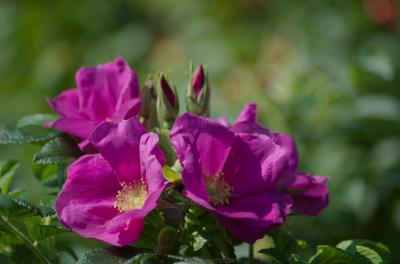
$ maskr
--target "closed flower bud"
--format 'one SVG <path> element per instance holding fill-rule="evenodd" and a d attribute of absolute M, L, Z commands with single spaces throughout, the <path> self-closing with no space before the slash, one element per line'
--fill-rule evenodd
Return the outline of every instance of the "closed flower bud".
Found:
<path fill-rule="evenodd" d="M 154 77 L 151 75 L 149 75 L 146 80 L 143 87 L 141 94 L 141 99 L 142 103 L 141 108 L 140 115 L 145 118 L 149 117 L 151 112 L 153 108 L 156 104 L 156 100 L 157 96 L 156 95 L 156 91 L 154 85 Z"/>
<path fill-rule="evenodd" d="M 157 80 L 157 106 L 158 120 L 161 127 L 170 128 L 173 123 L 179 112 L 179 103 L 178 98 L 175 87 L 171 87 L 170 83 L 166 79 L 164 74 L 160 74 Z"/>
<path fill-rule="evenodd" d="M 198 115 L 208 116 L 209 114 L 210 86 L 209 88 L 208 75 L 206 71 L 205 73 L 203 66 L 199 65 L 192 79 L 189 84 L 187 91 L 187 111 L 192 112 Z"/>
<path fill-rule="evenodd" d="M 150 130 L 151 129 L 156 126 L 157 126 L 157 114 L 156 103 L 157 97 L 154 77 L 151 75 L 149 75 L 146 80 L 143 87 L 141 94 L 141 100 L 142 104 L 141 108 L 140 115 L 144 120 L 144 124 L 146 128 Z"/>
<path fill-rule="evenodd" d="M 157 239 L 157 246 L 156 250 L 155 250 L 157 254 L 171 254 L 175 253 L 178 249 L 179 245 L 178 240 L 179 235 L 177 230 L 175 228 L 171 227 L 164 227 L 160 232 Z"/>

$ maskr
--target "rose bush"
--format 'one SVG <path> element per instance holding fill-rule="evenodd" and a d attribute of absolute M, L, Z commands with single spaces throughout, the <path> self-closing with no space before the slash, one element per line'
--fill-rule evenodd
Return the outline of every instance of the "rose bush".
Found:
<path fill-rule="evenodd" d="M 146 263 L 150 261 L 158 263 L 198 263 L 254 261 L 252 244 L 267 235 L 273 239 L 274 245 L 260 251 L 272 263 L 388 263 L 390 251 L 382 244 L 364 240 L 345 241 L 335 246 L 319 246 L 311 258 L 305 250 L 306 242 L 294 238 L 282 228 L 288 218 L 300 214 L 316 217 L 329 203 L 328 183 L 330 178 L 299 171 L 299 155 L 293 138 L 262 126 L 257 120 L 257 105 L 246 104 L 233 125 L 225 117 L 209 118 L 210 85 L 207 70 L 200 65 L 188 83 L 185 112 L 180 114 L 178 92 L 169 77 L 162 73 L 149 77 L 140 95 L 138 78 L 120 56 L 114 61 L 94 67 L 82 67 L 76 75 L 77 88 L 64 91 L 55 99 L 49 99 L 50 106 L 60 115 L 53 121 L 49 115 L 37 115 L 30 117 L 41 122 L 27 122 L 28 125 L 40 123 L 51 130 L 43 135 L 33 135 L 22 129 L 11 130 L 1 127 L 0 143 L 37 143 L 43 146 L 34 156 L 35 168 L 34 173 L 48 186 L 56 188 L 54 204 L 35 206 L 19 198 L 19 190 L 9 190 L 16 163 L 0 163 L 1 180 L 0 219 L 4 229 L 16 242 L 20 242 L 42 263 L 59 263 L 61 259 L 55 239 L 58 234 L 72 231 L 85 238 L 106 243 L 116 247 L 87 252 L 77 263 Z M 249 258 L 238 260 L 234 248 L 244 242 L 251 243 Z M 8 259 L 13 257 L 13 250 L 1 253 Z M 66 248 L 70 255 L 76 257 L 71 249 Z"/>

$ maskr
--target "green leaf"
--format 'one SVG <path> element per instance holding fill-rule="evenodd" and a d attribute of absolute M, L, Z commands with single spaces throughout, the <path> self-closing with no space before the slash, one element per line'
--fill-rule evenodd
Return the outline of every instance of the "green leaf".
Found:
<path fill-rule="evenodd" d="M 16 171 L 19 167 L 19 163 L 15 161 L 1 161 L 0 164 L 0 185 L 1 193 L 5 194 L 6 193 L 8 192 L 11 182 L 14 177 Z"/>
<path fill-rule="evenodd" d="M 298 240 L 292 237 L 291 232 L 288 231 L 282 228 L 269 229 L 268 235 L 272 237 L 274 242 L 274 247 L 260 250 L 259 252 L 271 257 L 271 256 L 278 260 L 282 262 L 287 262 L 287 261 L 291 254 L 308 247 L 308 244 L 303 240 Z"/>
<path fill-rule="evenodd" d="M 50 122 L 56 120 L 58 116 L 54 114 L 50 114 L 46 113 L 48 114 L 32 114 L 34 115 L 25 116 L 18 120 L 16 126 L 17 128 L 21 128 L 29 126 L 43 126 L 45 123 Z"/>
<path fill-rule="evenodd" d="M 44 142 L 59 135 L 60 134 L 56 132 L 52 132 L 45 135 L 39 136 L 33 135 L 29 135 L 23 132 L 22 130 L 18 129 L 14 129 L 12 130 L 7 128 L 4 124 L 0 124 L 0 144 L 22 144 L 37 143 Z"/>
<path fill-rule="evenodd" d="M 181 180 L 181 175 L 173 169 L 171 167 L 165 166 L 162 169 L 163 174 L 165 179 L 170 182 L 177 182 Z"/>
<path fill-rule="evenodd" d="M 321 245 L 317 247 L 317 253 L 309 259 L 309 264 L 350 264 L 348 263 L 357 264 L 362 264 L 366 263 L 364 262 L 360 259 L 343 250 L 338 248 L 325 245 Z"/>
<path fill-rule="evenodd" d="M 40 164 L 33 164 L 32 166 L 32 170 L 33 174 L 37 180 L 42 181 L 50 179 L 55 177 L 59 168 L 59 166 L 55 164 L 50 164 L 46 165 Z"/>
<path fill-rule="evenodd" d="M 33 158 L 33 162 L 39 164 L 61 164 L 68 165 L 77 158 L 80 152 L 76 145 L 70 139 L 62 137 L 58 137 L 45 144 L 41 150 L 35 154 Z"/>
<path fill-rule="evenodd" d="M 18 188 L 14 189 L 12 191 L 8 192 L 8 195 L 12 198 L 16 198 L 20 196 L 21 194 L 25 193 L 26 190 L 21 188 Z"/>
<path fill-rule="evenodd" d="M 0 212 L 9 214 L 11 212 L 17 209 L 18 207 L 14 202 L 8 195 L 4 194 L 0 194 Z"/>
<path fill-rule="evenodd" d="M 160 255 L 152 253 L 143 253 L 145 254 L 140 254 L 132 258 L 124 263 L 125 264 L 142 264 L 163 263 L 186 264 L 204 264 L 225 263 L 234 263 L 230 261 L 232 260 L 212 260 L 204 259 L 197 257 L 187 257 L 175 255 Z"/>
<path fill-rule="evenodd" d="M 207 239 L 202 236 L 196 231 L 194 232 L 193 233 L 193 239 L 194 237 L 193 247 L 194 251 L 198 251 L 204 247 L 202 246 L 205 246 L 207 242 Z"/>
<path fill-rule="evenodd" d="M 217 262 L 218 261 L 214 261 L 207 259 L 205 259 L 197 257 L 187 257 L 171 255 L 167 255 L 167 257 L 174 261 L 171 263 L 180 264 L 213 264 Z"/>
<path fill-rule="evenodd" d="M 337 245 L 337 247 L 353 255 L 356 255 L 364 259 L 369 263 L 377 264 L 384 263 L 391 263 L 391 254 L 389 248 L 385 245 L 381 243 L 367 240 L 363 240 L 359 239 L 360 240 L 349 240 L 343 241 Z"/>
<path fill-rule="evenodd" d="M 34 240 L 39 241 L 50 236 L 56 235 L 57 234 L 66 233 L 70 232 L 70 230 L 64 227 L 51 225 L 34 225 L 36 226 L 32 226 L 29 230 L 29 233 L 30 237 Z"/>
<path fill-rule="evenodd" d="M 45 207 L 44 206 L 40 207 L 34 205 L 24 200 L 17 198 L 12 198 L 9 196 L 5 194 L 0 194 L 0 210 L 4 213 L 8 215 L 17 216 L 38 216 L 42 217 L 54 215 L 55 213 L 51 208 Z"/>
<path fill-rule="evenodd" d="M 56 174 L 55 173 L 55 177 L 44 182 L 44 186 L 51 187 L 57 187 L 61 188 L 65 181 L 66 177 L 66 166 L 59 166 L 59 168 Z"/>
<path fill-rule="evenodd" d="M 112 247 L 103 249 L 97 249 L 87 252 L 78 260 L 77 264 L 122 264 L 127 263 L 136 255 L 143 253 L 143 252 L 135 248 L 131 247 Z"/>

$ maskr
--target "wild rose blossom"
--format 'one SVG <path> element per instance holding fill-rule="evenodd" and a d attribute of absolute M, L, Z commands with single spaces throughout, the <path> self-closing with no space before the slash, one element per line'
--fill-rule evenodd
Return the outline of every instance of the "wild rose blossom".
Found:
<path fill-rule="evenodd" d="M 208 118 L 202 117 L 187 113 L 177 119 L 171 131 L 170 136 L 183 168 L 182 176 L 185 187 L 184 194 L 198 204 L 216 214 L 221 223 L 226 227 L 229 232 L 247 242 L 252 243 L 264 236 L 267 228 L 281 225 L 289 213 L 296 212 L 311 215 L 315 215 L 328 204 L 328 191 L 326 185 L 328 178 L 318 176 L 312 177 L 307 174 L 297 172 L 298 162 L 297 150 L 293 141 L 289 136 L 269 131 L 256 123 L 256 106 L 251 104 L 246 106 L 233 126 L 229 126 L 223 117 L 215 121 Z"/>
<path fill-rule="evenodd" d="M 131 118 L 122 122 L 118 125 L 111 122 L 106 122 L 97 127 L 90 137 L 90 141 L 98 150 L 101 154 L 85 155 L 75 161 L 68 169 L 67 178 L 62 191 L 59 195 L 55 205 L 58 218 L 63 224 L 84 237 L 95 239 L 119 246 L 126 245 L 138 240 L 143 229 L 145 216 L 156 207 L 158 199 L 166 186 L 162 173 L 162 168 L 165 164 L 164 157 L 158 145 L 158 136 L 153 133 L 147 133 L 143 126 L 135 119 Z"/>
<path fill-rule="evenodd" d="M 87 139 L 98 124 L 104 121 L 120 122 L 121 121 L 137 115 L 140 111 L 139 84 L 137 76 L 125 61 L 118 55 L 115 60 L 95 67 L 83 67 L 78 70 L 75 77 L 77 87 L 62 92 L 57 98 L 48 100 L 50 107 L 62 116 L 54 122 L 46 124 L 49 126 L 82 139 L 81 149 L 87 147 L 88 143 Z"/>
<path fill-rule="evenodd" d="M 214 213 L 231 234 L 247 242 L 252 243 L 264 236 L 267 228 L 277 226 L 283 223 L 292 206 L 292 199 L 288 195 L 281 193 L 274 184 L 264 179 L 258 158 L 247 142 L 227 127 L 214 120 L 204 117 L 200 117 L 190 113 L 186 113 L 177 119 L 170 133 L 171 140 L 183 168 L 182 177 L 185 188 L 184 195 L 196 203 Z M 271 167 L 275 159 L 285 156 L 285 146 L 276 146 L 270 150 Z"/>

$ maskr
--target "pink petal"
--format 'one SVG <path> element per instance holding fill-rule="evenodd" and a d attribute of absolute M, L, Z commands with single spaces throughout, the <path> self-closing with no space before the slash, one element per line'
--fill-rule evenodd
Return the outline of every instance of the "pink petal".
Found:
<path fill-rule="evenodd" d="M 257 119 L 257 105 L 255 104 L 246 104 L 241 112 L 237 118 L 235 122 L 235 123 L 244 122 L 249 122 L 256 123 Z"/>
<path fill-rule="evenodd" d="M 114 113 L 112 119 L 113 122 L 118 123 L 124 120 L 128 119 L 132 117 L 136 117 L 139 113 L 140 111 L 141 103 L 140 99 L 131 99 L 126 102 L 119 107 L 117 109 Z"/>
<path fill-rule="evenodd" d="M 57 98 L 53 99 L 49 99 L 47 100 L 50 107 L 56 112 L 61 115 L 78 118 L 82 116 L 80 114 L 79 111 L 79 104 L 78 93 L 77 89 L 70 89 L 64 91 L 57 96 Z"/>
<path fill-rule="evenodd" d="M 139 149 L 140 153 L 141 175 L 145 178 L 149 189 L 148 191 L 151 192 L 159 190 L 163 190 L 166 183 L 163 176 L 162 169 L 165 164 L 165 161 L 163 153 L 158 145 L 158 136 L 153 133 L 147 133 L 141 136 Z"/>
<path fill-rule="evenodd" d="M 116 124 L 109 122 L 105 122 L 98 126 L 92 134 L 89 139 L 93 146 L 95 146 L 103 157 L 107 160 L 118 176 L 121 182 L 132 182 L 141 179 L 140 158 L 139 148 L 141 136 L 146 133 L 145 128 L 136 119 L 132 118 L 128 120 L 125 120 L 118 124 Z"/>
<path fill-rule="evenodd" d="M 54 122 L 48 123 L 44 126 L 52 127 L 63 132 L 67 133 L 80 138 L 85 139 L 87 138 L 97 125 L 95 122 L 83 119 L 71 117 L 61 117 Z"/>
<path fill-rule="evenodd" d="M 308 174 L 302 173 L 297 173 L 291 178 L 287 177 L 281 184 L 281 189 L 291 195 L 294 204 L 293 209 L 297 213 L 314 216 L 318 214 L 322 209 L 328 206 L 329 202 L 329 191 L 327 187 L 327 184 L 330 178 L 325 176 L 312 176 Z"/>
<path fill-rule="evenodd" d="M 178 153 L 187 151 L 186 150 L 185 141 L 190 140 L 186 143 L 194 144 L 195 149 L 192 151 L 196 151 L 200 160 L 200 164 L 203 175 L 214 175 L 222 172 L 223 167 L 235 138 L 234 134 L 226 127 L 215 121 L 204 117 L 200 117 L 190 113 L 186 113 L 177 119 L 170 133 L 173 144 L 179 140 L 183 145 L 174 146 L 179 155 L 177 156 L 184 157 Z M 186 140 L 181 140 L 182 136 L 186 138 Z"/>

